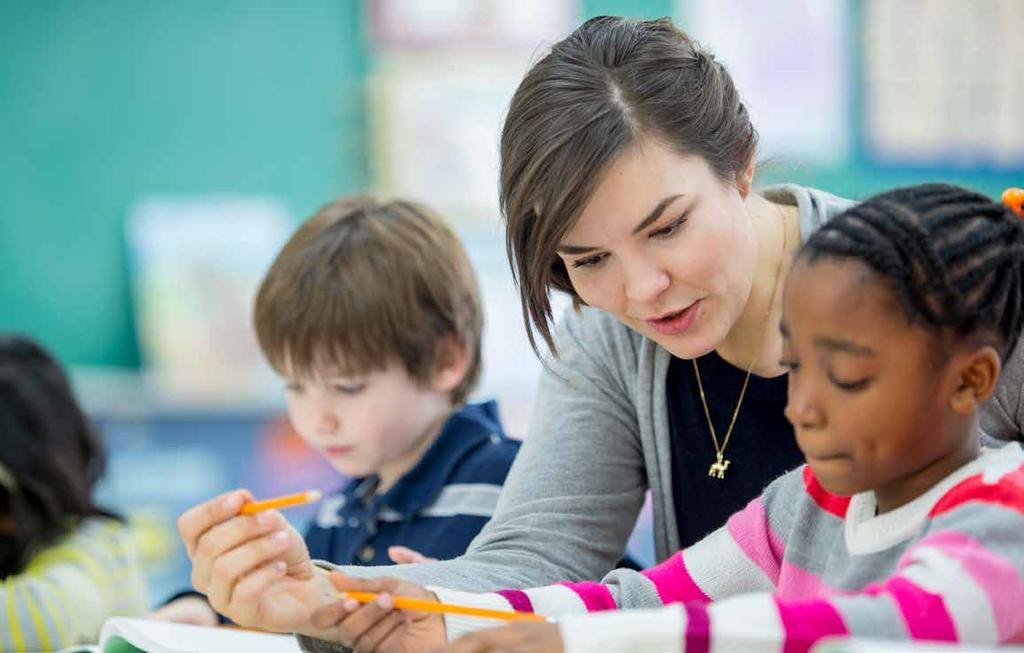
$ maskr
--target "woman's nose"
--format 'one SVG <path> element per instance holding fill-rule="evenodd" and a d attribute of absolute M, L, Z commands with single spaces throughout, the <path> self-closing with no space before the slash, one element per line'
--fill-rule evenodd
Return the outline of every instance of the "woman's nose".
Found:
<path fill-rule="evenodd" d="M 656 261 L 648 260 L 641 256 L 625 265 L 625 291 L 627 299 L 633 304 L 649 304 L 655 300 L 669 287 L 670 277 L 666 269 Z"/>

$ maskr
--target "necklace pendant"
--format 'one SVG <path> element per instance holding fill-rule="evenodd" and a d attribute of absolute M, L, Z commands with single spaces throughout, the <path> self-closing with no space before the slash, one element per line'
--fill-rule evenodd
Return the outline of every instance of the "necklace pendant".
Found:
<path fill-rule="evenodd" d="M 708 476 L 720 479 L 724 479 L 725 473 L 730 464 L 730 461 L 723 458 L 723 456 L 720 452 L 716 457 L 716 462 L 710 465 L 709 469 Z"/>

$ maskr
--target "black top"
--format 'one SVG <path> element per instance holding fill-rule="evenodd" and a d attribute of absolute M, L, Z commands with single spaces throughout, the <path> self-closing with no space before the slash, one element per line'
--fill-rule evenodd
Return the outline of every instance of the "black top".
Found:
<path fill-rule="evenodd" d="M 784 416 L 789 375 L 770 378 L 752 376 L 724 457 L 730 464 L 722 480 L 708 475 L 709 467 L 717 458 L 701 400 L 692 361 L 672 357 L 666 380 L 666 389 L 673 458 L 672 473 L 673 495 L 681 547 L 690 546 L 724 524 L 729 516 L 743 507 L 777 477 L 803 463 L 804 459 L 796 444 L 792 427 Z M 709 410 L 720 442 L 724 438 L 747 372 L 737 368 L 713 352 L 698 359 Z"/>

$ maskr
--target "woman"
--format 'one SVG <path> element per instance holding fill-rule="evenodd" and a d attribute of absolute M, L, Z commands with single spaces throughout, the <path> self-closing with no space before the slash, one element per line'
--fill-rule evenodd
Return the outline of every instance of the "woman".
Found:
<path fill-rule="evenodd" d="M 783 413 L 787 380 L 780 365 L 779 292 L 790 257 L 806 236 L 851 203 L 819 191 L 789 185 L 753 192 L 756 132 L 725 68 L 667 20 L 643 21 L 603 16 L 588 21 L 532 67 L 513 97 L 502 135 L 501 201 L 508 224 L 508 251 L 522 295 L 524 316 L 557 355 L 548 359 L 529 435 L 510 474 L 494 517 L 463 558 L 387 569 L 386 574 L 456 589 L 527 587 L 556 581 L 600 578 L 619 559 L 648 488 L 653 496 L 656 553 L 659 560 L 711 532 L 773 479 L 802 460 Z M 234 493 L 186 512 L 178 526 L 194 563 L 193 580 L 218 608 L 242 624 L 327 637 L 360 650 L 389 649 L 402 627 L 394 613 L 377 622 L 371 605 L 353 612 L 338 628 L 318 632 L 309 617 L 331 586 L 299 547 L 273 547 L 265 536 L 286 526 L 279 518 L 263 524 L 234 517 L 241 496 Z M 1020 365 L 1010 365 L 999 406 L 991 412 L 988 426 L 1011 434 L 1019 423 Z M 567 313 L 556 333 L 551 334 L 550 288 L 568 292 L 582 308 Z"/>

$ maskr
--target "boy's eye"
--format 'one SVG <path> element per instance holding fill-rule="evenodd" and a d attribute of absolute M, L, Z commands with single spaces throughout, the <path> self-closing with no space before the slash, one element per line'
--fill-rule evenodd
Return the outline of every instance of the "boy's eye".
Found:
<path fill-rule="evenodd" d="M 596 266 L 599 263 L 604 260 L 607 255 L 603 253 L 597 254 L 584 258 L 575 260 L 571 265 L 575 268 L 584 268 Z"/>
<path fill-rule="evenodd" d="M 335 392 L 343 394 L 357 394 L 365 388 L 365 384 L 350 384 L 332 383 L 330 387 Z"/>
<path fill-rule="evenodd" d="M 303 388 L 302 384 L 295 382 L 287 382 L 284 387 L 286 392 L 297 393 L 302 392 Z"/>
<path fill-rule="evenodd" d="M 799 365 L 799 361 L 784 359 L 779 359 L 779 365 L 787 370 L 792 371 L 798 369 Z"/>
<path fill-rule="evenodd" d="M 653 238 L 666 238 L 675 234 L 682 225 L 686 222 L 686 216 L 681 216 L 667 225 L 651 232 L 649 236 Z"/>

